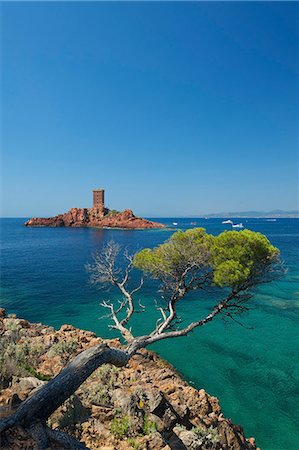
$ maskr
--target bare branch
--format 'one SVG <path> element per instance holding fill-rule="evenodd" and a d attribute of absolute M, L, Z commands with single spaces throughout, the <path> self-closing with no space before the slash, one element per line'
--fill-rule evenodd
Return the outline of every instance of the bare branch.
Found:
<path fill-rule="evenodd" d="M 164 331 L 168 329 L 170 325 L 177 316 L 176 313 L 176 303 L 180 300 L 186 295 L 187 291 L 185 288 L 183 288 L 179 285 L 176 290 L 175 294 L 173 295 L 169 301 L 168 305 L 168 309 L 169 313 L 168 317 L 163 317 L 163 322 L 157 326 L 155 330 L 151 333 L 151 335 L 155 335 L 156 333 L 160 334 Z"/>
<path fill-rule="evenodd" d="M 170 338 L 185 336 L 191 332 L 196 328 L 202 326 L 211 321 L 219 314 L 226 305 L 230 298 L 230 296 L 222 302 L 216 305 L 212 311 L 205 318 L 198 321 L 192 323 L 183 329 L 179 330 L 166 332 L 162 333 L 153 333 L 148 336 L 143 336 L 134 340 L 127 348 L 128 353 L 135 351 L 139 348 L 145 347 L 149 345 L 158 341 Z"/>
<path fill-rule="evenodd" d="M 164 321 L 168 320 L 167 319 L 167 317 L 165 313 L 165 312 L 162 307 L 158 308 L 159 312 L 160 311 Z"/>
<path fill-rule="evenodd" d="M 136 311 L 134 306 L 133 297 L 143 286 L 143 277 L 140 281 L 139 285 L 130 292 L 125 285 L 128 283 L 130 274 L 133 268 L 134 255 L 129 253 L 128 249 L 126 248 L 123 255 L 127 262 L 126 266 L 123 271 L 118 267 L 116 265 L 121 249 L 120 245 L 110 240 L 104 247 L 100 253 L 96 253 L 93 257 L 93 264 L 86 265 L 86 269 L 90 274 L 90 280 L 92 284 L 98 285 L 101 287 L 109 285 L 112 285 L 118 288 L 124 298 L 124 301 L 120 302 L 120 306 L 116 309 L 110 304 L 103 302 L 102 306 L 110 309 L 111 313 L 110 315 L 113 319 L 116 327 L 122 334 L 128 336 L 132 339 L 132 336 L 129 336 L 125 326 L 129 321 L 132 315 Z M 118 316 L 126 306 L 126 316 L 120 320 Z M 146 309 L 142 306 L 140 306 L 140 313 Z"/>
<path fill-rule="evenodd" d="M 134 255 L 129 254 L 127 247 L 124 252 L 124 256 L 128 263 L 127 264 L 125 270 L 125 274 L 123 279 L 121 283 L 122 286 L 125 286 L 129 278 L 129 275 L 132 269 L 133 263 Z"/>
<path fill-rule="evenodd" d="M 140 281 L 140 282 L 139 286 L 138 286 L 130 292 L 131 297 L 132 296 L 141 289 L 144 283 L 144 281 L 143 276 Z"/>
<path fill-rule="evenodd" d="M 119 322 L 123 325 L 126 325 L 135 311 L 135 308 L 133 299 L 133 295 L 140 290 L 143 285 L 143 278 L 142 278 L 138 287 L 137 287 L 130 292 L 128 292 L 123 283 L 117 283 L 117 286 L 122 293 L 126 299 L 126 303 L 128 304 L 127 313 L 126 317 Z"/>
<path fill-rule="evenodd" d="M 138 312 L 144 312 L 146 309 L 145 305 L 142 305 L 141 301 L 139 298 L 138 304 L 140 308 L 141 311 L 135 311 Z"/>
<path fill-rule="evenodd" d="M 180 330 L 166 331 L 166 330 L 171 328 L 173 325 L 175 310 L 170 311 L 170 313 L 166 321 L 162 322 L 161 326 L 156 327 L 155 331 L 148 336 L 144 336 L 137 339 L 136 343 L 138 346 L 141 341 L 143 346 L 147 346 L 155 342 L 166 339 L 171 338 L 185 336 L 192 332 L 195 328 L 200 327 L 206 324 L 214 319 L 218 315 L 227 309 L 232 308 L 242 308 L 235 300 L 240 296 L 239 292 L 242 291 L 243 287 L 237 291 L 233 291 L 222 301 L 215 305 L 212 311 L 204 318 L 197 321 L 193 322 L 186 327 Z M 230 313 L 224 312 L 228 316 Z M 163 330 L 164 332 L 160 331 Z"/>
<path fill-rule="evenodd" d="M 127 304 L 127 300 L 126 299 L 123 301 L 119 301 L 117 302 L 121 305 L 118 308 L 115 312 L 116 315 L 120 313 L 126 305 Z"/>
<path fill-rule="evenodd" d="M 101 304 L 101 306 L 110 310 L 111 312 L 110 316 L 111 316 L 115 324 L 116 325 L 110 325 L 110 328 L 117 329 L 121 333 L 123 337 L 127 342 L 131 342 L 134 338 L 131 332 L 123 326 L 123 325 L 118 319 L 115 313 L 113 305 L 109 302 L 103 301 Z"/>
<path fill-rule="evenodd" d="M 121 269 L 115 267 L 115 263 L 120 251 L 120 246 L 113 241 L 109 241 L 102 250 L 101 253 L 96 252 L 93 256 L 93 264 L 88 264 L 85 266 L 86 270 L 90 273 L 90 282 L 93 284 L 100 285 L 100 287 L 106 286 L 107 284 L 111 284 L 115 285 L 119 281 L 119 277 L 121 273 Z"/>
<path fill-rule="evenodd" d="M 137 287 L 132 290 L 128 288 L 134 257 L 125 249 L 124 257 L 128 262 L 123 270 L 116 265 L 121 247 L 113 241 L 108 242 L 101 253 L 94 256 L 93 264 L 85 266 L 90 273 L 91 282 L 100 285 L 112 285 L 118 288 L 123 298 L 116 310 L 111 302 L 104 300 L 100 305 L 108 310 L 113 323 L 110 327 L 119 331 L 127 343 L 125 351 L 111 348 L 103 343 L 90 348 L 75 357 L 61 373 L 23 402 L 14 414 L 0 422 L 0 432 L 19 423 L 27 429 L 33 425 L 31 432 L 36 433 L 41 445 L 46 446 L 47 433 L 40 426 L 69 396 L 73 394 L 92 372 L 105 363 L 111 363 L 122 368 L 138 350 L 158 341 L 187 335 L 197 328 L 203 326 L 218 316 L 222 315 L 239 323 L 235 317 L 249 309 L 246 303 L 251 296 L 250 290 L 260 283 L 267 282 L 276 278 L 280 267 L 278 258 L 274 266 L 272 258 L 275 248 L 269 246 L 267 253 L 267 243 L 260 244 L 265 249 L 265 257 L 261 257 L 258 250 L 249 256 L 245 254 L 249 261 L 250 272 L 245 283 L 236 288 L 235 283 L 242 283 L 243 277 L 227 277 L 226 269 L 222 271 L 218 286 L 233 287 L 229 295 L 223 300 L 218 302 L 204 318 L 193 322 L 181 329 L 177 329 L 182 320 L 177 316 L 176 305 L 188 292 L 214 286 L 212 280 L 215 263 L 211 257 L 209 244 L 204 242 L 205 230 L 186 231 L 184 240 L 181 234 L 177 234 L 165 244 L 159 246 L 159 257 L 150 270 L 151 265 L 145 264 L 144 270 L 148 270 L 152 277 L 161 281 L 163 291 L 167 300 L 168 308 L 156 305 L 161 315 L 152 333 L 134 338 L 131 329 L 125 328 L 133 313 L 144 311 L 145 307 L 139 302 L 140 311 L 136 311 L 132 297 L 142 288 L 143 278 Z M 66 441 L 65 435 L 52 431 L 51 436 L 59 445 Z M 226 258 L 227 242 L 225 238 L 219 248 L 221 257 L 230 259 L 230 252 Z M 123 312 L 126 307 L 126 315 L 121 321 L 118 316 Z M 66 440 L 71 447 L 77 448 L 74 441 Z M 240 266 L 243 267 L 242 256 Z M 201 237 L 198 241 L 198 232 Z M 243 246 L 241 240 L 239 246 Z M 236 235 L 242 236 L 241 232 Z"/>

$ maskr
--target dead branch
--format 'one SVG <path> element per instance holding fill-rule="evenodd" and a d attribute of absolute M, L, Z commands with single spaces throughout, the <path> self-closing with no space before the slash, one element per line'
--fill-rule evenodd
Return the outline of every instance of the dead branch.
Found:
<path fill-rule="evenodd" d="M 101 304 L 101 306 L 110 310 L 111 311 L 110 316 L 113 320 L 115 324 L 116 325 L 109 325 L 109 328 L 117 329 L 122 335 L 126 342 L 131 342 L 134 338 L 131 332 L 121 324 L 123 323 L 119 321 L 115 312 L 114 309 L 113 305 L 109 302 L 103 301 Z"/>

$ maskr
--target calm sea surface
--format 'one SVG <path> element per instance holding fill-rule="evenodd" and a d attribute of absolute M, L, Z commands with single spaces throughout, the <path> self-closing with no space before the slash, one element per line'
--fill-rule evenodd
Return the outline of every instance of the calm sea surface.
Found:
<path fill-rule="evenodd" d="M 299 386 L 298 344 L 299 306 L 299 256 L 298 252 L 299 232 L 297 219 L 278 219 L 274 222 L 263 219 L 241 219 L 248 229 L 265 233 L 273 244 L 280 248 L 282 256 L 288 269 L 287 275 L 281 280 L 261 287 L 251 301 L 253 309 L 243 317 L 243 324 L 254 329 L 244 328 L 233 322 L 226 323 L 217 319 L 187 337 L 166 341 L 152 347 L 177 368 L 184 378 L 198 388 L 203 388 L 219 398 L 224 414 L 243 426 L 248 437 L 252 435 L 263 450 L 294 450 L 299 448 L 298 422 Z M 91 260 L 91 254 L 102 247 L 106 241 L 112 239 L 134 250 L 157 245 L 167 239 L 174 232 L 170 230 L 152 230 L 136 231 L 60 228 L 27 228 L 23 226 L 25 219 L 1 219 L 1 306 L 6 308 L 8 313 L 14 313 L 31 321 L 39 321 L 57 328 L 64 323 L 70 323 L 78 327 L 95 331 L 98 335 L 111 338 L 117 336 L 107 329 L 107 319 L 99 319 L 103 312 L 99 304 L 102 299 L 117 299 L 117 292 L 104 292 L 89 285 L 84 265 Z M 158 315 L 152 306 L 154 298 L 159 300 L 155 284 L 147 280 L 141 295 L 142 301 L 147 307 L 147 313 L 138 315 L 133 325 L 136 333 L 142 333 L 155 324 Z M 221 224 L 222 219 L 171 219 L 158 219 L 169 225 L 177 221 L 177 228 L 184 229 L 192 227 L 191 222 L 206 228 L 208 232 L 215 234 L 231 227 Z M 179 311 L 186 321 L 206 315 L 214 300 L 206 297 L 201 302 L 199 296 L 191 297 Z"/>

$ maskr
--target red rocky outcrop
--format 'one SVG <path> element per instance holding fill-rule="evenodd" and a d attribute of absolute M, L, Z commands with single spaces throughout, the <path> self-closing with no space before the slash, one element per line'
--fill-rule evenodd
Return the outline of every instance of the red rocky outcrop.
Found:
<path fill-rule="evenodd" d="M 204 389 L 197 390 L 179 377 L 174 368 L 156 354 L 150 351 L 143 349 L 131 359 L 126 367 L 118 368 L 108 365 L 103 365 L 80 386 L 75 395 L 65 402 L 49 419 L 49 424 L 52 428 L 65 431 L 82 442 L 91 450 L 183 450 L 258 450 L 253 438 L 246 439 L 241 427 L 234 424 L 223 415 L 217 398 L 209 395 Z M 3 309 L 1 309 L 0 338 L 3 343 L 2 352 L 9 370 L 2 373 L 10 378 L 9 382 L 0 387 L 0 418 L 5 416 L 11 414 L 18 405 L 49 379 L 57 374 L 74 355 L 103 341 L 92 332 L 78 329 L 71 325 L 63 325 L 58 331 L 42 324 L 34 324 L 11 315 L 7 318 Z M 12 428 L 0 435 L 0 448 L 5 450 L 18 449 L 36 449 L 36 444 L 24 429 Z M 39 376 L 39 380 L 31 374 L 19 373 L 25 369 L 19 366 L 12 356 L 10 361 L 5 350 L 9 346 L 11 356 L 14 348 L 31 362 L 31 371 Z M 120 341 L 116 339 L 106 342 L 112 347 L 121 347 Z M 130 429 L 121 428 L 127 421 Z M 52 445 L 49 450 L 59 448 Z"/>
<path fill-rule="evenodd" d="M 38 227 L 88 227 L 111 228 L 141 229 L 158 228 L 163 228 L 165 225 L 135 216 L 132 210 L 126 210 L 122 212 L 114 213 L 107 210 L 104 211 L 96 208 L 72 208 L 66 213 L 49 218 L 32 218 L 25 223 L 25 226 Z"/>

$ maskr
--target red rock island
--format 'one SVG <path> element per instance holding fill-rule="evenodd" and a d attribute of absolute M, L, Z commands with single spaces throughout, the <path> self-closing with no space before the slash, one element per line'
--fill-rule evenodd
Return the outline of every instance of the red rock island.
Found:
<path fill-rule="evenodd" d="M 95 189 L 93 192 L 93 208 L 73 208 L 63 214 L 48 218 L 32 218 L 25 223 L 25 226 L 38 227 L 62 227 L 66 226 L 71 227 L 88 227 L 111 228 L 141 229 L 156 228 L 164 228 L 165 225 L 135 216 L 131 210 L 127 210 L 120 212 L 106 208 L 104 204 L 104 189 Z"/>

